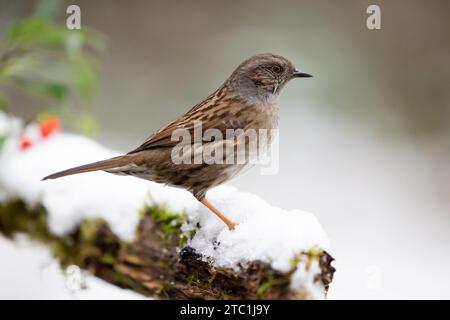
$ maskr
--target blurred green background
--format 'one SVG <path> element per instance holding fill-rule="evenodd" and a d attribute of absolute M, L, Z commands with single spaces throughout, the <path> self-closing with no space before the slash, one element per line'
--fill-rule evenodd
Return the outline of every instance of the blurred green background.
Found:
<path fill-rule="evenodd" d="M 272 52 L 288 57 L 299 68 L 315 76 L 311 79 L 302 79 L 289 84 L 281 98 L 280 129 L 280 172 L 274 176 L 262 176 L 255 170 L 229 183 L 241 189 L 259 194 L 270 202 L 286 208 L 298 208 L 315 212 L 330 236 L 338 271 L 329 298 L 450 298 L 450 276 L 444 271 L 450 268 L 450 129 L 450 1 L 424 1 L 414 0 L 380 1 L 347 0 L 343 1 L 202 1 L 71 1 L 81 7 L 82 30 L 85 34 L 79 58 L 67 62 L 71 68 L 62 76 L 71 92 L 62 100 L 43 94 L 24 94 L 20 89 L 0 83 L 0 92 L 7 94 L 9 111 L 31 121 L 42 111 L 62 109 L 69 129 L 95 134 L 96 139 L 112 148 L 126 151 L 135 147 L 151 133 L 201 100 L 218 87 L 240 62 L 255 53 Z M 11 24 L 29 17 L 36 9 L 35 1 L 0 1 L 0 36 L 4 39 Z M 381 30 L 368 30 L 366 9 L 370 3 L 381 6 Z M 56 25 L 64 29 L 67 3 L 61 2 L 52 14 Z M 84 68 L 81 84 L 71 77 Z"/>

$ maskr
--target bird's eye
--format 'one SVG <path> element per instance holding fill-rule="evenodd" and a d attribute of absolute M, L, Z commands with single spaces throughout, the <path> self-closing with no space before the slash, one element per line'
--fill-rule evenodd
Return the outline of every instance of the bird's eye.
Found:
<path fill-rule="evenodd" d="M 277 65 L 273 65 L 272 68 L 271 68 L 274 73 L 279 74 L 283 72 L 283 68 L 281 66 Z"/>

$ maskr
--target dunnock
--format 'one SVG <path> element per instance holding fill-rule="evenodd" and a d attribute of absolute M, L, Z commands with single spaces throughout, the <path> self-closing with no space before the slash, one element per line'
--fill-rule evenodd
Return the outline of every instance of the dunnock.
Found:
<path fill-rule="evenodd" d="M 192 134 L 195 129 L 196 123 L 201 122 L 203 130 L 213 128 L 219 130 L 224 136 L 227 129 L 259 130 L 264 129 L 271 130 L 277 128 L 278 98 L 281 90 L 290 79 L 301 77 L 311 77 L 311 75 L 298 71 L 290 61 L 278 55 L 268 53 L 255 55 L 241 63 L 226 81 L 212 94 L 179 118 L 163 127 L 137 148 L 124 155 L 101 161 L 65 170 L 48 176 L 42 179 L 53 179 L 69 175 L 99 170 L 121 175 L 129 175 L 186 189 L 192 193 L 198 200 L 212 211 L 232 230 L 236 225 L 212 205 L 205 197 L 206 192 L 211 188 L 225 182 L 238 173 L 248 164 L 248 157 L 244 164 L 232 163 L 174 163 L 172 149 L 179 143 L 173 139 L 172 134 L 179 129 L 183 129 Z M 236 142 L 225 139 L 221 141 L 203 139 L 199 141 L 194 139 L 188 142 L 194 153 L 201 152 L 211 143 L 222 143 L 222 147 L 231 144 L 236 146 Z M 270 144 L 270 133 L 268 141 Z"/>

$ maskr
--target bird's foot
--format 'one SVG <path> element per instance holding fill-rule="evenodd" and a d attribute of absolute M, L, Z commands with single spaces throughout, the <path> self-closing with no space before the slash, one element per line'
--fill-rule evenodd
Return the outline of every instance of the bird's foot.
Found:
<path fill-rule="evenodd" d="M 234 228 L 238 225 L 237 224 L 230 220 L 217 209 L 208 201 L 205 198 L 199 201 L 208 208 L 214 213 L 215 213 L 217 217 L 221 219 L 228 227 L 230 231 L 236 229 Z"/>

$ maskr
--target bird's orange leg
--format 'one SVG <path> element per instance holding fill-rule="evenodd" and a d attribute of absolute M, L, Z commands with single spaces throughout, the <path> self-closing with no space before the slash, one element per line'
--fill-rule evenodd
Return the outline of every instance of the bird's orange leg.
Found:
<path fill-rule="evenodd" d="M 214 213 L 227 225 L 230 230 L 234 230 L 237 224 L 233 222 L 230 220 L 217 209 L 205 198 L 204 199 L 200 201 L 200 202 L 208 208 Z"/>

